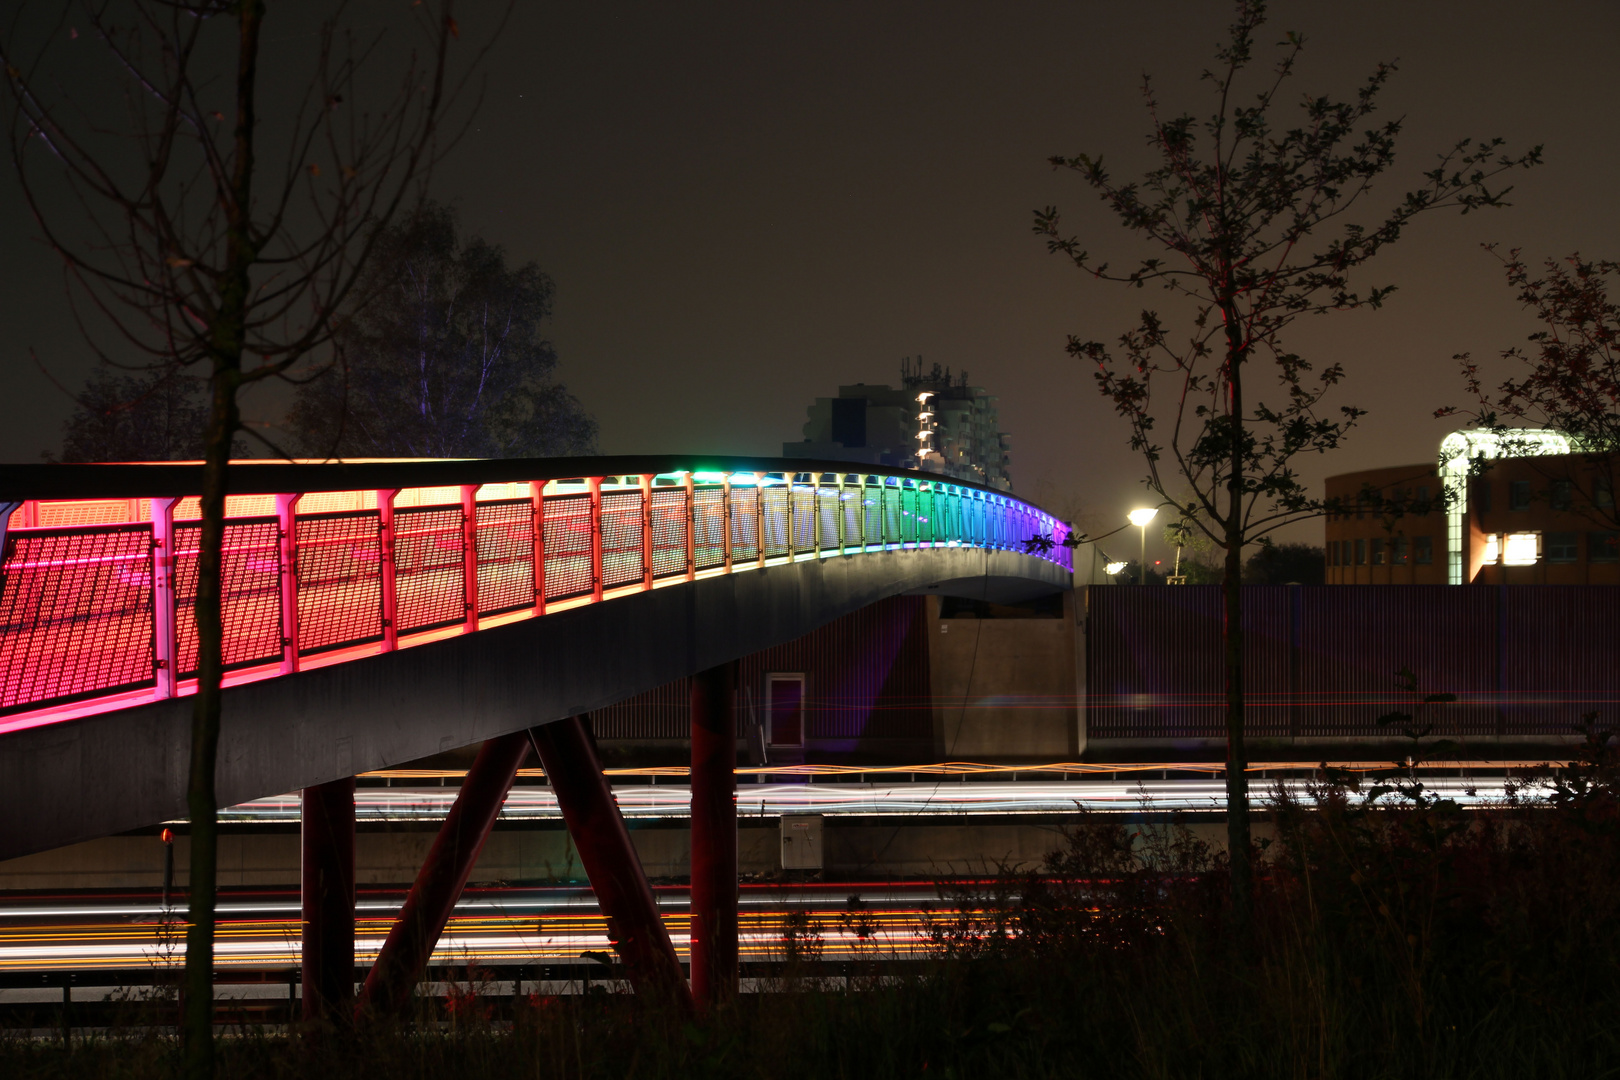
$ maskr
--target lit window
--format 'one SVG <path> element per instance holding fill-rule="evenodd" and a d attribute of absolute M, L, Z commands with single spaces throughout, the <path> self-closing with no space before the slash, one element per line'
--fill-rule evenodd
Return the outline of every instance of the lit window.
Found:
<path fill-rule="evenodd" d="M 1588 558 L 1590 562 L 1599 562 L 1610 563 L 1620 561 L 1620 533 L 1612 531 L 1596 531 L 1588 533 Z"/>
<path fill-rule="evenodd" d="M 1534 565 L 1538 561 L 1540 534 L 1531 532 L 1505 534 L 1503 545 L 1503 565 L 1518 566 Z"/>
<path fill-rule="evenodd" d="M 1384 561 L 1384 541 L 1379 538 L 1375 538 L 1370 541 L 1371 549 L 1371 558 L 1370 560 L 1372 565 L 1383 565 Z"/>
<path fill-rule="evenodd" d="M 1414 557 L 1414 562 L 1419 565 L 1432 565 L 1432 541 L 1430 537 L 1418 537 L 1413 539 Z"/>
<path fill-rule="evenodd" d="M 1498 535 L 1493 533 L 1486 536 L 1484 545 L 1483 560 L 1485 564 L 1496 564 L 1500 559 L 1500 545 Z"/>
<path fill-rule="evenodd" d="M 1358 539 L 1354 541 L 1354 563 L 1359 566 L 1365 564 L 1366 558 L 1365 546 L 1367 542 L 1363 539 Z"/>
<path fill-rule="evenodd" d="M 1521 480 L 1511 481 L 1510 488 L 1509 509 L 1513 511 L 1523 511 L 1529 509 L 1531 497 L 1531 486 L 1529 481 Z"/>
<path fill-rule="evenodd" d="M 1549 563 L 1572 563 L 1578 560 L 1578 534 L 1574 532 L 1553 532 L 1546 534 L 1546 558 Z"/>

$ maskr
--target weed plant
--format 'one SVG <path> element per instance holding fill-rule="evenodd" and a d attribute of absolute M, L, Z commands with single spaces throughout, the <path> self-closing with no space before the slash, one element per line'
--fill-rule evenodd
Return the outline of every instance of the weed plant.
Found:
<path fill-rule="evenodd" d="M 784 920 L 784 976 L 699 1024 L 600 989 L 557 998 L 529 997 L 510 1012 L 482 1005 L 474 988 L 431 1006 L 433 1022 L 405 1028 L 287 1038 L 244 1031 L 221 1040 L 221 1076 L 244 1080 L 375 1078 L 978 1077 L 1577 1078 L 1620 1076 L 1620 764 L 1610 739 L 1593 734 L 1576 764 L 1535 779 L 1546 798 L 1466 811 L 1397 773 L 1365 782 L 1330 774 L 1298 800 L 1279 790 L 1270 803 L 1276 838 L 1264 847 L 1252 931 L 1240 939 L 1227 930 L 1225 860 L 1182 822 L 1126 823 L 1116 816 L 1083 816 L 1039 873 L 1004 872 L 977 887 L 955 890 L 931 923 L 932 959 L 913 975 L 831 980 L 815 976 L 820 928 L 802 916 Z M 172 1042 L 132 1029 L 73 1047 L 18 1040 L 0 1046 L 0 1076 L 157 1078 L 175 1075 L 179 1060 Z M 858 907 L 842 919 L 845 930 L 870 924 Z"/>

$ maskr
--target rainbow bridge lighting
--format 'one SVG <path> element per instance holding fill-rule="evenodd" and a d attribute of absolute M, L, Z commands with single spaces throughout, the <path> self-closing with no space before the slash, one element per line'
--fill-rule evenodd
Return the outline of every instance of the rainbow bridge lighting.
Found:
<path fill-rule="evenodd" d="M 521 461 L 398 461 L 232 464 L 223 550 L 223 620 L 226 685 L 277 677 L 684 582 L 796 562 L 941 546 L 1025 552 L 1029 537 L 1048 536 L 1055 545 L 1030 557 L 1073 570 L 1064 523 L 1002 492 L 922 473 L 775 460 L 760 462 L 598 458 Z M 11 467 L 0 481 L 0 732 L 191 694 L 196 688 L 200 466 L 192 464 Z"/>

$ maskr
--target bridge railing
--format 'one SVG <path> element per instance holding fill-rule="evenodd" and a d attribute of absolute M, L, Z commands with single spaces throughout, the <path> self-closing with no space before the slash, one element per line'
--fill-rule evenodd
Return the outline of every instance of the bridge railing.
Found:
<path fill-rule="evenodd" d="M 228 682 L 262 678 L 684 581 L 796 561 L 900 549 L 952 546 L 1022 551 L 1033 534 L 1062 539 L 1064 524 L 1011 496 L 923 474 L 681 470 L 542 480 L 234 495 L 228 498 L 223 550 L 224 659 Z M 195 684 L 198 649 L 194 616 L 200 533 L 198 498 L 171 496 L 25 500 L 0 506 L 6 525 L 0 576 L 0 714 L 51 712 L 50 719 L 187 693 Z M 1059 544 L 1035 556 L 1071 569 L 1071 551 Z"/>

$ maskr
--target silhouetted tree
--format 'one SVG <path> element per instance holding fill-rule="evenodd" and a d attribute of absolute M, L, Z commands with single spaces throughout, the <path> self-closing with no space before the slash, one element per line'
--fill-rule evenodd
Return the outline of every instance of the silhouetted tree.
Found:
<path fill-rule="evenodd" d="M 509 268 L 504 251 L 478 237 L 462 237 L 453 208 L 430 201 L 381 232 L 358 294 L 365 300 L 340 328 L 341 367 L 303 387 L 289 421 L 304 451 L 315 455 L 443 457 L 541 457 L 593 452 L 597 426 L 567 389 L 553 379 L 558 357 L 541 329 L 551 312 L 555 285 L 533 262 Z"/>
<path fill-rule="evenodd" d="M 450 72 L 451 42 L 461 35 L 448 2 L 411 8 L 423 51 L 395 52 L 384 33 L 323 21 L 297 27 L 298 11 L 285 10 L 296 46 L 283 42 L 277 57 L 306 59 L 307 69 L 276 72 L 282 90 L 268 109 L 260 96 L 266 7 L 263 0 L 100 0 L 79 7 L 72 36 L 62 33 L 67 11 L 9 16 L 0 47 L 11 105 L 9 148 L 29 207 L 45 239 L 63 261 L 81 328 L 99 358 L 108 360 L 103 335 L 124 360 L 136 356 L 157 372 L 206 372 L 209 406 L 204 438 L 197 590 L 198 676 L 191 736 L 188 789 L 191 856 L 185 990 L 185 1073 L 194 1080 L 213 1076 L 213 976 L 217 853 L 216 763 L 221 713 L 221 551 L 229 456 L 237 432 L 264 438 L 241 424 L 237 397 L 243 386 L 279 377 L 330 345 L 338 317 L 357 285 L 381 225 L 420 190 L 430 165 L 446 146 L 439 129 L 463 79 Z M 60 55 L 68 49 L 99 48 L 122 94 L 108 101 L 80 58 Z M 398 61 L 382 82 L 365 65 Z"/>
<path fill-rule="evenodd" d="M 203 394 L 207 384 L 198 377 L 179 373 L 147 372 L 120 375 L 104 368 L 91 374 L 76 398 L 76 409 L 64 423 L 60 462 L 126 462 L 200 459 L 202 455 L 208 408 Z"/>
<path fill-rule="evenodd" d="M 1392 163 L 1401 121 L 1372 122 L 1378 98 L 1394 67 L 1380 64 L 1350 102 L 1317 95 L 1297 98 L 1295 120 L 1282 121 L 1280 93 L 1292 74 L 1304 40 L 1292 32 L 1279 45 L 1279 59 L 1254 90 L 1241 84 L 1255 62 L 1255 36 L 1266 20 L 1263 0 L 1241 0 L 1215 69 L 1203 73 L 1215 102 L 1206 116 L 1162 115 L 1150 80 L 1143 84 L 1159 164 L 1134 181 L 1116 182 L 1099 156 L 1054 157 L 1053 167 L 1074 171 L 1091 186 L 1126 229 L 1158 250 L 1124 271 L 1099 261 L 1063 229 L 1056 207 L 1037 212 L 1033 226 L 1055 252 L 1091 276 L 1136 287 L 1159 284 L 1187 303 L 1185 330 L 1174 330 L 1158 311 L 1147 308 L 1117 348 L 1071 336 L 1069 355 L 1095 366 L 1099 389 L 1130 427 L 1130 445 L 1146 457 L 1149 487 L 1178 510 L 1183 529 L 1204 532 L 1224 554 L 1224 663 L 1226 688 L 1228 833 L 1234 923 L 1247 925 L 1252 882 L 1244 719 L 1241 567 L 1245 546 L 1280 528 L 1327 511 L 1292 468 L 1294 457 L 1334 450 L 1363 413 L 1352 405 L 1326 410 L 1327 394 L 1344 376 L 1338 364 L 1319 369 L 1284 345 L 1284 331 L 1301 316 L 1381 305 L 1393 286 L 1353 291 L 1350 275 L 1399 238 L 1416 215 L 1446 207 L 1467 211 L 1502 204 L 1507 189 L 1491 189 L 1487 182 L 1502 171 L 1539 162 L 1539 148 L 1517 157 L 1501 153 L 1501 140 L 1457 142 L 1391 212 L 1369 226 L 1347 217 Z"/>
<path fill-rule="evenodd" d="M 1502 255 L 1494 244 L 1485 248 L 1502 260 L 1508 284 L 1542 327 L 1528 336 L 1529 346 L 1512 346 L 1499 354 L 1517 371 L 1492 388 L 1477 362 L 1468 354 L 1458 354 L 1467 390 L 1477 404 L 1472 411 L 1449 407 L 1438 410 L 1436 416 L 1465 415 L 1481 428 L 1498 432 L 1511 444 L 1514 426 L 1526 425 L 1555 430 L 1569 437 L 1579 454 L 1578 462 L 1538 459 L 1535 466 L 1549 483 L 1567 485 L 1555 499 L 1570 509 L 1610 528 L 1620 523 L 1615 494 L 1620 466 L 1620 304 L 1610 297 L 1610 285 L 1620 285 L 1620 261 L 1583 259 L 1579 254 L 1543 261 L 1540 277 L 1522 260 L 1519 248 Z"/>
<path fill-rule="evenodd" d="M 1322 585 L 1325 579 L 1325 557 L 1323 549 L 1303 543 L 1280 543 L 1261 546 L 1244 564 L 1243 583 L 1254 585 L 1280 585 L 1285 584 Z"/>

